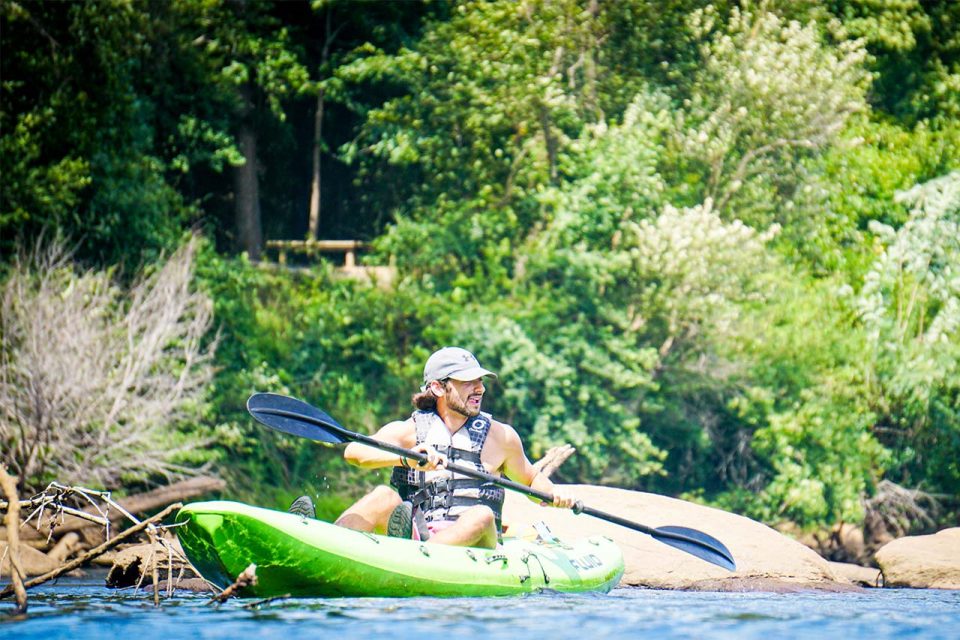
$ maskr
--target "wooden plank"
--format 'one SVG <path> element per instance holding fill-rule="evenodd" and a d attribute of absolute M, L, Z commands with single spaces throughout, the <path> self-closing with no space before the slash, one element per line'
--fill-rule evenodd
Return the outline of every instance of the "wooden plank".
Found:
<path fill-rule="evenodd" d="M 320 252 L 351 252 L 369 248 L 370 244 L 366 242 L 357 240 L 268 240 L 266 243 L 266 248 L 307 253 Z"/>

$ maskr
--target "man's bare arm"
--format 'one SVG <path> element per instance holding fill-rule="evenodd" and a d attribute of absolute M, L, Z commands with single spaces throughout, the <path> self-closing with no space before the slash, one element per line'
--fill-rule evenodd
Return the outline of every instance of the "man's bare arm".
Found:
<path fill-rule="evenodd" d="M 549 494 L 554 497 L 553 506 L 571 508 L 577 499 L 563 486 L 554 484 L 546 475 L 538 471 L 526 457 L 521 439 L 512 427 L 501 423 L 503 430 L 504 461 L 503 470 L 506 476 L 516 481 L 527 485 L 540 492 Z"/>
<path fill-rule="evenodd" d="M 352 442 L 344 450 L 344 460 L 356 466 L 367 469 L 372 469 L 401 465 L 400 456 L 357 442 Z M 385 425 L 372 436 L 375 440 L 406 448 L 410 448 L 416 444 L 415 429 L 409 421 L 395 421 Z"/>

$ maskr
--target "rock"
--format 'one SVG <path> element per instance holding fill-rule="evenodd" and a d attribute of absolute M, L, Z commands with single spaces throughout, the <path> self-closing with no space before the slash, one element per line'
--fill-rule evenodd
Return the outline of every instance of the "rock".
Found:
<path fill-rule="evenodd" d="M 74 532 L 69 532 L 61 537 L 59 541 L 46 554 L 58 563 L 64 563 L 80 546 L 80 536 Z"/>
<path fill-rule="evenodd" d="M 877 553 L 875 558 L 883 574 L 885 587 L 895 587 L 960 589 L 960 528 L 949 528 L 932 535 L 902 537 L 886 544 Z"/>
<path fill-rule="evenodd" d="M 837 578 L 848 583 L 866 587 L 879 587 L 883 586 L 883 580 L 882 575 L 879 569 L 855 564 L 838 562 L 829 562 L 830 566 Z"/>
<path fill-rule="evenodd" d="M 174 590 L 198 593 L 206 593 L 215 594 L 219 591 L 201 578 L 185 578 L 178 580 L 174 580 L 173 585 Z M 169 583 L 165 580 L 159 580 L 158 587 L 161 593 L 169 592 Z"/>
<path fill-rule="evenodd" d="M 621 585 L 669 589 L 737 591 L 791 591 L 810 588 L 830 590 L 856 590 L 849 582 L 838 580 L 828 563 L 814 551 L 766 526 L 753 520 L 717 509 L 659 495 L 591 485 L 575 485 L 571 487 L 584 503 L 595 509 L 655 528 L 669 524 L 695 528 L 722 541 L 736 559 L 737 571 L 731 572 L 657 541 L 647 535 L 587 515 L 576 515 L 568 510 L 545 508 L 517 493 L 509 492 L 504 509 L 504 520 L 507 524 L 516 523 L 521 530 L 523 523 L 545 522 L 554 534 L 564 537 L 606 536 L 616 542 L 624 552 L 626 568 Z"/>
<path fill-rule="evenodd" d="M 59 568 L 60 564 L 57 560 L 51 558 L 45 553 L 26 544 L 20 544 L 20 562 L 23 569 L 27 576 L 36 576 L 41 575 Z M 0 542 L 0 558 L 4 559 L 0 567 L 0 574 L 9 576 L 11 570 L 8 555 L 8 546 L 6 542 Z"/>
<path fill-rule="evenodd" d="M 842 563 L 854 563 L 864 560 L 867 556 L 863 530 L 859 527 L 848 523 L 840 523 L 831 529 L 830 543 L 828 547 L 821 551 L 821 555 Z"/>

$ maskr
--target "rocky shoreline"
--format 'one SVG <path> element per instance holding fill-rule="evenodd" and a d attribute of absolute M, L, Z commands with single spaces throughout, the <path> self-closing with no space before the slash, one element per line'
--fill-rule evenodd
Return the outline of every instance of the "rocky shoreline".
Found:
<path fill-rule="evenodd" d="M 564 510 L 544 508 L 522 496 L 508 491 L 503 515 L 512 535 L 524 535 L 532 522 L 544 522 L 555 535 L 562 537 L 606 536 L 616 542 L 624 552 L 626 568 L 620 586 L 678 590 L 735 592 L 758 591 L 785 593 L 809 590 L 840 592 L 882 587 L 960 589 L 960 528 L 945 529 L 934 535 L 901 537 L 886 544 L 873 556 L 879 568 L 829 561 L 801 542 L 757 521 L 722 510 L 660 495 L 592 485 L 575 485 L 575 491 L 583 502 L 592 507 L 654 528 L 671 524 L 698 529 L 722 541 L 734 556 L 738 568 L 732 573 L 632 530 L 602 520 Z M 157 553 L 149 543 L 128 550 L 104 555 L 93 561 L 102 566 L 111 566 L 109 586 L 148 585 L 154 572 L 145 570 L 151 556 L 166 557 L 167 553 Z M 75 533 L 69 533 L 46 552 L 22 544 L 21 560 L 26 575 L 42 575 L 61 565 L 77 542 Z M 0 571 L 9 576 L 9 561 L 0 535 Z M 172 572 L 182 579 L 194 577 L 189 566 L 177 567 Z M 172 574 L 166 569 L 159 578 Z M 177 588 L 189 588 L 188 584 L 178 584 Z"/>
<path fill-rule="evenodd" d="M 545 522 L 555 535 L 573 537 L 604 535 L 618 543 L 625 555 L 626 570 L 620 586 L 707 591 L 757 591 L 792 592 L 804 590 L 856 591 L 870 586 L 960 589 L 960 528 L 948 529 L 933 536 L 916 536 L 898 539 L 885 545 L 876 555 L 880 569 L 828 561 L 807 546 L 759 522 L 725 511 L 659 495 L 591 485 L 575 485 L 575 491 L 581 500 L 592 507 L 652 527 L 676 525 L 698 529 L 722 541 L 736 558 L 737 570 L 730 572 L 660 543 L 649 536 L 591 517 L 560 510 L 543 508 L 523 496 L 509 492 L 504 510 L 505 523 Z"/>

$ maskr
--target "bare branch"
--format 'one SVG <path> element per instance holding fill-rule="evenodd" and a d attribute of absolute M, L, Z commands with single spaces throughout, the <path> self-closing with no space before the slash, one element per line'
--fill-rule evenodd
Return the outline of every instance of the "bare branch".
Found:
<path fill-rule="evenodd" d="M 66 480 L 117 486 L 121 477 L 176 478 L 198 473 L 175 463 L 178 455 L 205 444 L 170 431 L 177 423 L 192 417 L 212 373 L 213 345 L 204 341 L 212 320 L 212 305 L 207 297 L 191 288 L 196 239 L 189 241 L 155 271 L 140 279 L 127 293 L 114 284 L 108 272 L 77 272 L 61 243 L 37 249 L 32 257 L 17 261 L 0 290 L 4 312 L 0 318 L 0 450 L 27 487 L 35 487 L 36 478 L 53 474 Z"/>
<path fill-rule="evenodd" d="M 25 588 L 31 588 L 55 578 L 80 566 L 86 562 L 101 555 L 127 539 L 143 531 L 149 527 L 153 527 L 169 515 L 184 506 L 180 503 L 174 503 L 154 516 L 135 525 L 113 538 L 77 557 L 55 570 L 32 579 L 24 583 Z M 9 586 L 0 591 L 0 599 L 8 597 L 13 591 L 13 587 Z"/>

